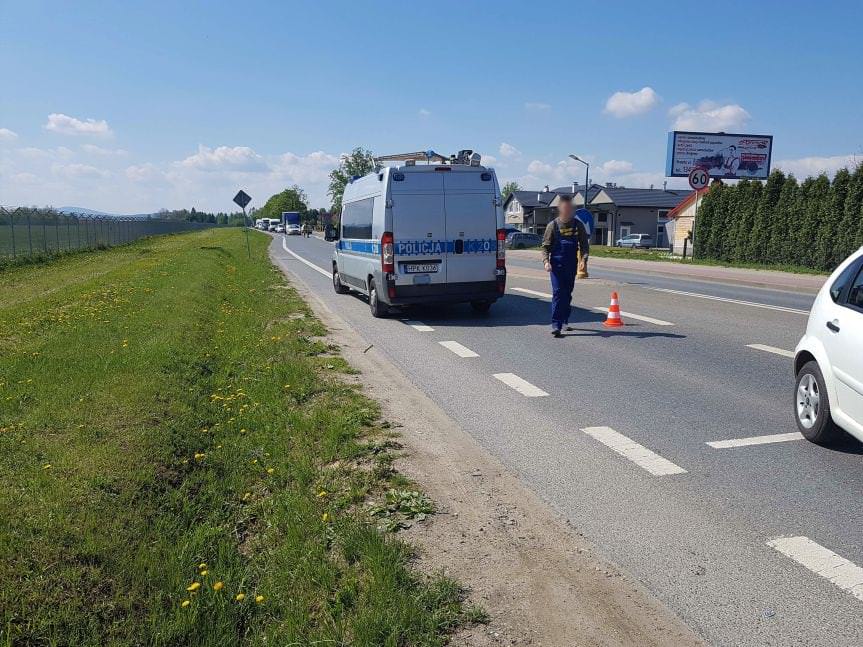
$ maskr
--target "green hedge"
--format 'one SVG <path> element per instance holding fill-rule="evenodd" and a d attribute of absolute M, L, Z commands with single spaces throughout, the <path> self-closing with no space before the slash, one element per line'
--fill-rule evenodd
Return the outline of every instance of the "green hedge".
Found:
<path fill-rule="evenodd" d="M 852 171 L 840 169 L 831 182 L 825 174 L 799 182 L 794 177 L 775 170 L 765 182 L 743 180 L 735 185 L 714 185 L 700 203 L 695 235 L 695 257 L 726 262 L 762 263 L 772 265 L 795 265 L 820 270 L 832 270 L 845 258 L 863 244 L 863 164 Z"/>

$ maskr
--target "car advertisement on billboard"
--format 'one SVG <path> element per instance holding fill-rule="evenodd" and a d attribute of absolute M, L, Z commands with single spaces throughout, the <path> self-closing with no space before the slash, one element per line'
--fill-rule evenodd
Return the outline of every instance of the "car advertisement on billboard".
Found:
<path fill-rule="evenodd" d="M 772 135 L 764 135 L 711 133 L 680 131 L 673 131 L 668 134 L 668 147 L 666 177 L 687 177 L 693 168 L 704 168 L 712 178 L 732 179 L 765 179 L 769 176 L 772 147 Z"/>

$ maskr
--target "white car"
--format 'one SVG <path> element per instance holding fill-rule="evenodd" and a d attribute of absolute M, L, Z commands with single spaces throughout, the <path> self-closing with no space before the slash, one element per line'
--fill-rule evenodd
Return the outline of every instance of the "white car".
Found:
<path fill-rule="evenodd" d="M 287 235 L 301 235 L 301 229 L 300 225 L 296 224 L 288 224 L 286 231 Z"/>
<path fill-rule="evenodd" d="M 819 444 L 826 444 L 837 438 L 843 430 L 863 442 L 863 247 L 838 267 L 818 293 L 809 316 L 806 332 L 795 350 L 794 368 L 796 377 L 795 414 L 798 428 L 805 438 Z"/>

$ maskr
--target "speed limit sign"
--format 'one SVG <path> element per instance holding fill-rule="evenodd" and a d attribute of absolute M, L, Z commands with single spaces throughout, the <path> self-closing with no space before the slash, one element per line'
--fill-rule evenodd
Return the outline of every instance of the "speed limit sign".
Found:
<path fill-rule="evenodd" d="M 706 188 L 711 180 L 709 174 L 705 169 L 698 167 L 691 169 L 688 177 L 689 183 L 692 189 L 699 190 Z"/>

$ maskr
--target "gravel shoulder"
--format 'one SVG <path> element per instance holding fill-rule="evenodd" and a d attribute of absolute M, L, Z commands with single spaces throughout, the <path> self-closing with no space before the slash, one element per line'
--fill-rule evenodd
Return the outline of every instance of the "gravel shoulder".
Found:
<path fill-rule="evenodd" d="M 435 500 L 439 513 L 403 534 L 419 548 L 418 566 L 425 572 L 444 572 L 468 587 L 470 600 L 482 606 L 490 616 L 490 622 L 463 630 L 452 639 L 455 645 L 629 646 L 633 645 L 680 646 L 703 644 L 687 626 L 621 569 L 599 556 L 574 525 L 561 518 L 494 457 L 479 446 L 458 424 L 410 382 L 379 350 L 369 344 L 274 257 L 273 259 L 327 327 L 332 341 L 340 346 L 345 359 L 360 372 L 366 394 L 381 403 L 384 417 L 400 429 L 404 451 L 396 464 L 397 469 L 416 482 Z"/>

